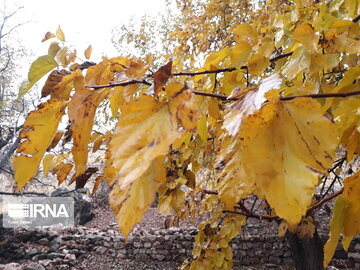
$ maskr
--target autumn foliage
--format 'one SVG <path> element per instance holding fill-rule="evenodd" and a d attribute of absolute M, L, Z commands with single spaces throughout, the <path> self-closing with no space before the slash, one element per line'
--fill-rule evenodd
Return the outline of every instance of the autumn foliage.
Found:
<path fill-rule="evenodd" d="M 360 70 L 359 64 L 360 42 L 359 14 L 360 2 L 351 0 L 319 1 L 302 0 L 292 1 L 270 1 L 254 3 L 245 1 L 206 1 L 206 4 L 179 0 L 184 21 L 169 37 L 176 45 L 173 54 L 165 56 L 170 60 L 155 72 L 151 71 L 153 58 L 150 53 L 145 61 L 123 57 L 105 58 L 98 64 L 90 62 L 76 63 L 76 52 L 66 48 L 65 36 L 60 27 L 55 34 L 47 33 L 43 41 L 52 39 L 48 54 L 40 57 L 31 65 L 27 82 L 22 85 L 19 95 L 24 95 L 38 80 L 52 70 L 42 90 L 42 96 L 48 99 L 28 115 L 20 136 L 22 141 L 14 158 L 15 178 L 20 189 L 35 176 L 40 165 L 57 174 L 59 182 L 75 182 L 77 187 L 83 186 L 95 170 L 88 170 L 89 144 L 97 151 L 104 144 L 108 150 L 104 153 L 105 168 L 96 180 L 96 186 L 105 178 L 111 188 L 110 203 L 116 215 L 120 230 L 127 236 L 159 193 L 159 211 L 165 215 L 172 211 L 182 219 L 209 214 L 209 219 L 200 224 L 192 259 L 183 268 L 196 269 L 227 269 L 232 267 L 232 253 L 229 243 L 239 233 L 249 217 L 281 221 L 279 230 L 296 232 L 311 210 L 336 197 L 330 228 L 330 238 L 325 246 L 325 266 L 330 262 L 340 237 L 346 250 L 352 238 L 360 232 L 360 171 L 342 181 L 343 188 L 332 194 L 319 193 L 322 181 L 340 160 L 349 162 L 360 153 L 359 118 Z M 105 134 L 92 133 L 94 118 L 101 104 L 108 106 L 111 117 L 117 121 L 116 127 Z M 257 214 L 243 203 L 250 197 L 265 200 L 270 210 L 268 214 Z M 71 152 L 56 156 L 46 153 L 59 142 L 70 139 L 73 144 Z M 66 132 L 57 130 L 64 114 L 68 117 L 70 125 Z M 304 228 L 305 236 L 312 236 L 313 229 Z M 91 45 L 84 53 L 88 60 L 92 50 Z M 345 158 L 337 156 L 341 149 L 346 151 Z"/>

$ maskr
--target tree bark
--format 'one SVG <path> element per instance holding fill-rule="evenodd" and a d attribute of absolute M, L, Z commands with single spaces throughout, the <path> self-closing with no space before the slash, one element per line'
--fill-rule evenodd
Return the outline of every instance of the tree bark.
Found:
<path fill-rule="evenodd" d="M 297 233 L 289 233 L 289 241 L 295 268 L 298 270 L 324 270 L 323 263 L 324 258 L 323 251 L 323 246 L 324 244 L 320 238 L 316 229 L 312 238 L 308 237 L 302 239 L 298 238 Z"/>

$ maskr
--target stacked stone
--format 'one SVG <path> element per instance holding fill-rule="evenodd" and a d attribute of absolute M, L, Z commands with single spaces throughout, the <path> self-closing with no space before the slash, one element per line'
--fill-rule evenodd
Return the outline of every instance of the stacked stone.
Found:
<path fill-rule="evenodd" d="M 160 261 L 182 261 L 186 258 L 190 258 L 194 243 L 194 237 L 198 231 L 175 228 L 164 230 L 137 231 L 131 234 L 127 240 L 116 230 L 100 230 L 80 226 L 66 231 L 38 230 L 33 231 L 21 230 L 14 230 L 3 236 L 0 245 L 0 264 L 30 260 L 34 261 L 59 259 L 71 265 L 80 256 L 92 252 L 122 259 L 131 259 L 147 261 L 155 260 Z M 283 265 L 292 264 L 291 254 L 286 239 L 274 236 L 267 236 L 251 237 L 239 236 L 232 241 L 232 245 L 235 264 L 248 265 L 266 264 Z M 348 254 L 339 247 L 335 255 L 334 265 L 340 268 L 351 267 L 360 270 L 360 238 L 354 238 Z"/>

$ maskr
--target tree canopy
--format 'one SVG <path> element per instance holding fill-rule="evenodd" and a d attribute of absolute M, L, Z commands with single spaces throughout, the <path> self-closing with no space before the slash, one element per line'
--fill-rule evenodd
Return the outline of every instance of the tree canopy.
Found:
<path fill-rule="evenodd" d="M 47 55 L 41 56 L 31 65 L 27 82 L 21 86 L 20 95 L 25 94 L 39 79 L 51 71 L 42 90 L 44 101 L 37 109 L 28 115 L 20 136 L 21 143 L 14 158 L 15 179 L 19 190 L 35 176 L 40 165 L 48 170 L 55 169 L 59 182 L 75 183 L 76 187 L 84 186 L 94 170 L 88 162 L 90 144 L 96 152 L 103 143 L 108 150 L 104 153 L 105 166 L 94 187 L 105 178 L 111 188 L 110 201 L 121 231 L 127 236 L 159 193 L 159 211 L 166 215 L 173 210 L 178 218 L 193 218 L 197 215 L 209 215 L 208 219 L 200 224 L 191 260 L 184 264 L 184 269 L 227 269 L 232 267 L 232 253 L 229 243 L 241 230 L 248 218 L 278 220 L 282 234 L 287 230 L 311 237 L 315 227 L 309 216 L 311 212 L 336 197 L 330 228 L 330 238 L 325 246 L 325 267 L 330 262 L 341 235 L 344 248 L 348 248 L 352 238 L 360 232 L 359 209 L 360 188 L 359 171 L 341 181 L 342 187 L 332 193 L 331 189 L 340 177 L 344 162 L 350 162 L 358 156 L 360 148 L 359 124 L 360 42 L 360 2 L 352 0 L 316 1 L 308 0 L 280 1 L 198 1 L 178 0 L 181 22 L 168 37 L 175 49 L 159 69 L 152 71 L 154 59 L 150 53 L 144 60 L 122 56 L 104 59 L 99 63 L 88 62 L 76 63 L 76 52 L 67 49 L 64 34 L 59 26 L 55 34 L 48 32 L 43 41 L 52 40 Z M 104 134 L 92 133 L 94 119 L 100 105 L 105 103 L 117 125 Z M 66 141 L 72 140 L 71 161 L 46 153 L 61 140 Z M 258 213 L 243 202 L 250 198 L 262 199 L 268 207 L 268 213 Z M 57 129 L 65 114 L 69 120 L 69 128 L 64 131 Z M 91 47 L 84 52 L 87 59 L 91 58 Z M 327 183 L 331 173 L 337 176 Z"/>

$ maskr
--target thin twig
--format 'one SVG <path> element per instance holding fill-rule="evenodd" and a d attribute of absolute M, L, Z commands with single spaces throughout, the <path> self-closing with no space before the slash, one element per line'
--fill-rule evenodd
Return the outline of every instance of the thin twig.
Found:
<path fill-rule="evenodd" d="M 16 196 L 30 195 L 34 195 L 43 196 L 47 197 L 48 196 L 44 193 L 31 192 L 27 192 L 15 193 L 9 192 L 0 192 L 0 195 Z"/>

